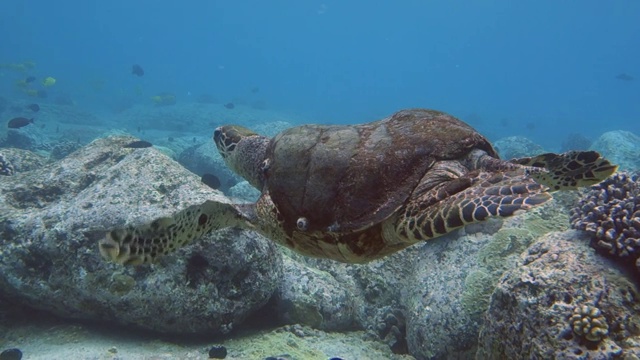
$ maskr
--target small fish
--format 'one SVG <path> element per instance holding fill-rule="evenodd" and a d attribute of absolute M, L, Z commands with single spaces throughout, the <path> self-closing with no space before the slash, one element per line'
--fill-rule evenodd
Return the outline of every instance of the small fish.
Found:
<path fill-rule="evenodd" d="M 37 79 L 33 76 L 29 76 L 25 79 L 25 83 L 31 83 L 35 81 Z"/>
<path fill-rule="evenodd" d="M 131 73 L 140 77 L 144 75 L 144 71 L 140 65 L 136 64 L 135 63 L 132 67 L 132 71 Z"/>
<path fill-rule="evenodd" d="M 22 117 L 17 117 L 12 119 L 8 122 L 8 128 L 13 128 L 15 129 L 23 127 L 35 122 L 33 118 L 29 119 Z"/>
<path fill-rule="evenodd" d="M 630 75 L 625 73 L 622 73 L 618 75 L 617 74 L 616 79 L 618 79 L 624 81 L 633 81 L 634 79 L 634 77 Z"/>
<path fill-rule="evenodd" d="M 152 146 L 152 144 L 150 142 L 142 140 L 136 140 L 138 141 L 134 141 L 124 146 L 126 148 L 147 148 Z"/>
<path fill-rule="evenodd" d="M 255 94 L 259 92 L 260 90 L 260 88 L 258 87 L 254 87 L 251 89 L 251 93 Z"/>
<path fill-rule="evenodd" d="M 235 105 L 231 102 L 228 103 L 223 106 L 228 109 L 234 109 Z"/>
<path fill-rule="evenodd" d="M 50 87 L 56 84 L 56 79 L 52 77 L 46 77 L 46 78 L 42 80 L 42 85 L 45 87 Z"/>
<path fill-rule="evenodd" d="M 34 112 L 38 112 L 40 109 L 39 105 L 34 103 L 35 104 L 30 104 L 25 107 L 28 109 L 29 109 Z"/>
<path fill-rule="evenodd" d="M 170 137 L 172 136 L 168 137 L 168 141 L 171 142 L 173 142 L 175 140 L 174 137 Z"/>
<path fill-rule="evenodd" d="M 215 190 L 219 189 L 221 185 L 221 183 L 218 177 L 214 175 L 209 173 L 204 173 L 206 174 L 202 175 L 201 182 Z"/>

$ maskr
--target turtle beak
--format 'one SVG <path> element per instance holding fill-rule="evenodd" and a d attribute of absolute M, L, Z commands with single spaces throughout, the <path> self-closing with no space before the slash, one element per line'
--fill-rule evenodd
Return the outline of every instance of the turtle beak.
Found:
<path fill-rule="evenodd" d="M 223 145 L 222 140 L 223 133 L 222 128 L 223 127 L 219 127 L 215 129 L 213 135 L 213 139 L 214 143 L 218 149 L 219 150 L 221 150 L 221 146 Z"/>
<path fill-rule="evenodd" d="M 219 143 L 218 142 L 222 134 L 222 127 L 217 127 L 214 131 L 213 135 L 213 139 L 215 143 Z"/>

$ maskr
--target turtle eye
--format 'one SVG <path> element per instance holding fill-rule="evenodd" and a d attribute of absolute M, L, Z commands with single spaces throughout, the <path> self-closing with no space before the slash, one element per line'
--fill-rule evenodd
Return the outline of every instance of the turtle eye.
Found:
<path fill-rule="evenodd" d="M 307 231 L 309 227 L 309 221 L 308 219 L 304 217 L 297 218 L 296 225 L 299 231 Z"/>
<path fill-rule="evenodd" d="M 270 159 L 265 159 L 262 163 L 260 169 L 265 176 L 266 176 L 268 171 L 270 167 Z"/>

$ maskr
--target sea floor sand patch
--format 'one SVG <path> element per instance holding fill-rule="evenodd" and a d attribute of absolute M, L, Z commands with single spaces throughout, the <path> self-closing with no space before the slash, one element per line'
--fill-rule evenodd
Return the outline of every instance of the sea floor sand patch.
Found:
<path fill-rule="evenodd" d="M 289 325 L 274 329 L 250 331 L 245 331 L 224 339 L 188 339 L 147 333 L 121 327 L 93 325 L 83 322 L 64 320 L 40 313 L 35 316 L 14 313 L 0 320 L 0 351 L 11 348 L 17 348 L 22 351 L 24 360 L 76 359 L 97 360 L 159 360 L 178 359 L 193 360 L 208 359 L 208 352 L 212 345 L 224 345 L 228 351 L 227 360 L 261 360 L 270 356 L 291 360 L 325 360 L 331 357 L 339 357 L 343 359 L 377 359 L 413 360 L 413 356 L 393 354 L 387 346 L 376 339 L 374 335 L 361 331 L 342 333 L 329 333 L 297 325 Z"/>

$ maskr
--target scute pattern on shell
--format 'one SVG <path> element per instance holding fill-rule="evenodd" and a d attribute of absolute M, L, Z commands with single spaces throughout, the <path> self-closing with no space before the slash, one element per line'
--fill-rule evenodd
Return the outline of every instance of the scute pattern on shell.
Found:
<path fill-rule="evenodd" d="M 573 228 L 586 231 L 592 235 L 591 246 L 603 253 L 613 256 L 623 263 L 630 265 L 635 265 L 637 270 L 640 271 L 640 265 L 639 261 L 640 255 L 640 180 L 638 174 L 631 174 L 622 172 L 614 175 L 597 185 L 592 187 L 581 199 L 578 205 L 571 212 L 571 222 Z"/>
<path fill-rule="evenodd" d="M 497 154 L 487 139 L 463 122 L 447 114 L 433 110 L 414 109 L 400 111 L 385 119 L 370 123 L 347 126 L 332 126 L 306 125 L 285 130 L 271 141 L 267 154 L 270 166 L 266 175 L 268 188 L 272 199 L 285 219 L 284 226 L 289 232 L 297 229 L 297 220 L 302 217 L 308 220 L 308 230 L 345 232 L 359 230 L 381 222 L 395 212 L 410 196 L 423 177 L 436 161 L 456 160 L 468 154 L 471 149 L 480 149 L 497 158 Z"/>

